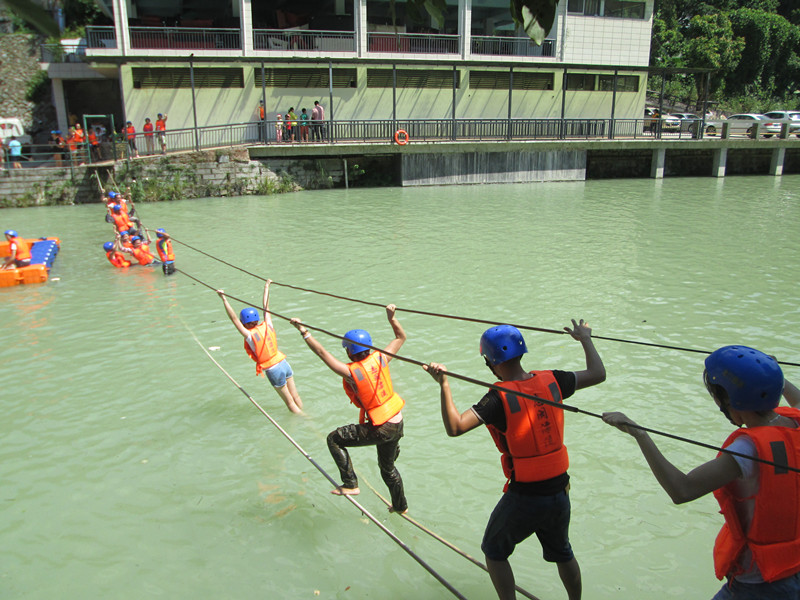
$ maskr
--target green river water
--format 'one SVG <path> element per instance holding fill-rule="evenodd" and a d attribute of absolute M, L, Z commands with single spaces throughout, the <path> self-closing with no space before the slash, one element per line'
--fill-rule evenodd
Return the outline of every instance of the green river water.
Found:
<path fill-rule="evenodd" d="M 24 237 L 57 236 L 63 242 L 48 283 L 0 289 L 3 418 L 0 423 L 0 598 L 57 599 L 227 598 L 420 599 L 453 597 L 443 586 L 347 500 L 329 495 L 331 485 L 205 355 L 195 337 L 251 396 L 333 477 L 339 477 L 324 441 L 329 430 L 357 419 L 336 378 L 308 349 L 287 321 L 275 319 L 279 342 L 291 365 L 308 417 L 292 416 L 254 368 L 214 292 L 179 273 L 167 278 L 156 268 L 113 269 L 100 248 L 111 237 L 101 205 L 2 210 L 3 229 L 16 228 Z M 276 196 L 193 200 L 139 206 L 144 223 L 253 273 L 284 283 L 404 308 L 558 329 L 584 317 L 598 335 L 708 350 L 731 343 L 752 345 L 787 361 L 799 361 L 797 294 L 800 217 L 800 176 L 613 181 L 520 185 L 318 191 Z M 713 577 L 711 550 L 721 519 L 712 496 L 675 507 L 653 478 L 633 439 L 590 416 L 567 413 L 566 439 L 571 458 L 572 544 L 583 571 L 584 599 L 710 598 L 721 584 Z M 479 558 L 482 530 L 503 486 L 498 452 L 483 429 L 448 439 L 441 424 L 438 387 L 418 366 L 396 360 L 391 368 L 396 390 L 407 400 L 399 464 L 413 517 L 465 552 Z M 609 376 L 605 384 L 576 393 L 568 402 L 592 412 L 623 410 L 643 425 L 712 444 L 721 444 L 731 429 L 707 395 L 701 381 L 703 354 L 597 340 Z M 372 447 L 351 451 L 361 482 L 361 503 L 467 599 L 494 598 L 488 574 L 387 509 L 369 486 L 386 495 Z M 445 363 L 452 372 L 492 381 L 478 354 L 478 339 L 486 325 L 398 312 L 409 337 L 400 354 L 420 361 Z M 381 346 L 392 338 L 384 309 L 276 286 L 272 288 L 271 310 L 333 332 L 365 327 Z M 259 305 L 264 282 L 176 243 L 177 266 L 193 277 Z M 510 558 L 519 585 L 545 599 L 565 598 L 555 567 L 543 562 L 538 541 L 530 539 Z M 581 369 L 584 364 L 580 345 L 566 335 L 527 332 L 526 368 Z M 666 455 L 685 471 L 713 457 L 714 451 L 657 437 Z M 454 401 L 462 411 L 482 397 L 483 388 L 453 380 Z M 319 333 L 318 338 L 344 359 L 338 340 Z M 799 380 L 796 367 L 784 368 L 789 379 Z"/>

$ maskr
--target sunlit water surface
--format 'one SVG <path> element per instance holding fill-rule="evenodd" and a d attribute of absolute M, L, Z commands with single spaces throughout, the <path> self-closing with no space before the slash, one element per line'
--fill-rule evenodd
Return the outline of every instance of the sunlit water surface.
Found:
<path fill-rule="evenodd" d="M 167 279 L 156 269 L 115 270 L 107 263 L 100 245 L 111 238 L 101 205 L 0 211 L 3 223 L 27 236 L 59 236 L 63 245 L 47 284 L 0 289 L 0 327 L 3 343 L 0 553 L 0 598 L 115 598 L 448 598 L 450 593 L 349 502 L 328 494 L 331 485 L 248 400 L 202 351 L 196 337 L 234 378 L 324 469 L 338 477 L 324 441 L 328 430 L 358 418 L 337 381 L 284 320 L 276 319 L 279 343 L 288 356 L 309 417 L 292 417 L 253 366 L 214 292 L 179 273 Z M 798 299 L 799 177 L 753 177 L 334 191 L 140 205 L 146 226 L 167 228 L 175 237 L 252 273 L 284 283 L 406 308 L 561 329 L 572 318 L 586 318 L 597 335 L 703 349 L 734 343 L 754 345 L 791 362 L 800 360 Z M 710 598 L 720 585 L 713 576 L 711 548 L 722 519 L 711 496 L 676 508 L 650 474 L 632 439 L 590 416 L 568 413 L 566 436 L 571 455 L 572 543 L 582 568 L 585 598 Z M 486 430 L 448 439 L 441 424 L 438 387 L 417 365 L 395 360 L 392 370 L 396 388 L 406 400 L 406 432 L 398 465 L 403 475 L 412 516 L 459 548 L 479 559 L 482 530 L 503 486 L 497 453 Z M 624 410 L 643 425 L 719 445 L 731 428 L 710 402 L 701 381 L 703 355 L 597 340 L 609 374 L 604 385 L 577 393 L 569 402 L 591 411 Z M 386 496 L 372 447 L 351 452 L 361 479 L 363 505 L 468 599 L 493 597 L 487 574 L 398 516 L 390 515 L 370 486 Z M 409 338 L 400 353 L 422 362 L 444 362 L 451 371 L 490 381 L 478 353 L 478 339 L 485 325 L 398 312 Z M 366 327 L 380 345 L 392 336 L 381 308 L 274 286 L 271 309 L 333 332 Z M 261 301 L 262 281 L 176 243 L 178 268 L 255 305 Z M 519 547 L 511 559 L 519 584 L 544 599 L 565 597 L 554 566 L 544 563 L 534 538 Z M 584 365 L 580 345 L 565 335 L 528 332 L 527 368 L 579 369 Z M 709 450 L 662 438 L 658 442 L 673 462 L 686 470 L 714 456 Z M 481 398 L 482 388 L 454 380 L 454 399 L 462 411 Z M 343 359 L 338 339 L 317 336 Z"/>

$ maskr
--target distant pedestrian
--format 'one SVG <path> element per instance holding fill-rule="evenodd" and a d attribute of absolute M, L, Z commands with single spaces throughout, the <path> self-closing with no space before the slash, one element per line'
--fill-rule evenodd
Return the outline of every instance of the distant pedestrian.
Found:
<path fill-rule="evenodd" d="M 136 131 L 131 121 L 127 121 L 125 129 L 126 138 L 130 153 L 138 158 L 139 154 L 136 145 Z"/>
<path fill-rule="evenodd" d="M 289 113 L 286 113 L 284 121 L 284 128 L 285 132 L 284 141 L 289 142 L 293 141 L 293 134 L 291 118 Z"/>
<path fill-rule="evenodd" d="M 276 119 L 275 127 L 276 131 L 276 142 L 282 142 L 283 138 L 283 118 L 281 114 L 277 114 Z"/>
<path fill-rule="evenodd" d="M 265 143 L 266 129 L 266 113 L 263 100 L 260 100 L 257 110 L 258 118 L 259 140 Z"/>
<path fill-rule="evenodd" d="M 307 112 L 306 108 L 302 108 L 300 117 L 299 115 L 300 123 L 300 142 L 309 143 L 309 116 Z"/>
<path fill-rule="evenodd" d="M 159 142 L 161 146 L 161 150 L 162 154 L 166 154 L 166 126 L 167 114 L 162 114 L 158 113 L 155 128 L 157 137 Z"/>
<path fill-rule="evenodd" d="M 51 133 L 49 143 L 53 153 L 53 159 L 57 167 L 63 167 L 63 159 L 65 156 L 67 151 L 66 146 L 66 142 L 62 135 L 60 130 L 53 130 Z"/>
<path fill-rule="evenodd" d="M 290 107 L 288 114 L 286 116 L 291 128 L 290 132 L 290 136 L 291 142 L 295 141 L 296 134 L 298 133 L 298 117 L 294 111 L 294 107 Z"/>
<path fill-rule="evenodd" d="M 324 110 L 319 101 L 315 101 L 311 114 L 312 132 L 312 141 L 324 141 Z"/>
<path fill-rule="evenodd" d="M 22 147 L 21 143 L 15 137 L 11 137 L 7 145 L 10 160 L 14 169 L 21 169 Z"/>
<path fill-rule="evenodd" d="M 154 149 L 154 126 L 149 118 L 145 118 L 145 122 L 143 126 L 144 137 L 146 146 L 146 154 L 149 155 L 154 154 L 155 150 Z"/>

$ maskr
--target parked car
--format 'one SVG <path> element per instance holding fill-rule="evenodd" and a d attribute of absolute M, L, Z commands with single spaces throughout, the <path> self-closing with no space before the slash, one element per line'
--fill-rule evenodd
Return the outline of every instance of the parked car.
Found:
<path fill-rule="evenodd" d="M 645 107 L 644 114 L 644 130 L 655 133 L 657 130 L 659 119 L 659 111 L 657 108 Z M 660 117 L 662 132 L 677 132 L 680 128 L 680 120 L 672 115 L 666 114 Z"/>
<path fill-rule="evenodd" d="M 770 120 L 781 124 L 785 123 L 789 123 L 789 135 L 794 134 L 800 139 L 800 110 L 779 110 L 777 111 L 771 111 L 765 114 Z"/>
<path fill-rule="evenodd" d="M 729 135 L 752 135 L 753 127 L 757 121 L 760 125 L 760 134 L 767 138 L 780 134 L 781 124 L 770 120 L 766 115 L 754 113 L 733 114 L 724 120 L 707 120 L 705 126 L 705 135 L 721 135 L 724 122 L 728 124 Z M 697 126 L 697 122 L 692 125 L 690 130 L 695 133 Z"/>
<path fill-rule="evenodd" d="M 680 120 L 680 132 L 687 132 L 692 130 L 691 127 L 694 123 L 699 122 L 702 120 L 700 116 L 693 113 L 672 113 L 672 116 Z"/>

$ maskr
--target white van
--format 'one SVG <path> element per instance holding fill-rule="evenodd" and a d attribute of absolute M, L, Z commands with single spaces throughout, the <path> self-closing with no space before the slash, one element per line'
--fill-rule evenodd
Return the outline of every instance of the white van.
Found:
<path fill-rule="evenodd" d="M 15 137 L 23 144 L 31 144 L 31 137 L 24 132 L 24 128 L 20 119 L 16 118 L 0 118 L 0 138 L 5 146 L 11 137 Z"/>

